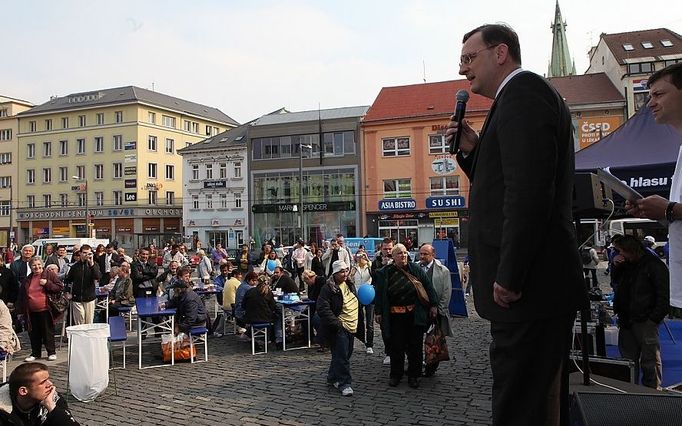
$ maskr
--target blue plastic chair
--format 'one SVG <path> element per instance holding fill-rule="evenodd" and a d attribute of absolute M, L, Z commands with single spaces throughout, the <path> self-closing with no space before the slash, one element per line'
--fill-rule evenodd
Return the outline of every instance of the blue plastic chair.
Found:
<path fill-rule="evenodd" d="M 208 329 L 205 327 L 192 327 L 189 332 L 190 342 L 190 357 L 191 363 L 200 362 L 204 362 L 208 361 Z M 197 343 L 204 343 L 204 361 L 196 361 L 195 356 L 194 345 Z"/>
<path fill-rule="evenodd" d="M 128 338 L 125 321 L 125 318 L 121 316 L 113 316 L 109 318 L 108 322 L 110 329 L 110 334 L 109 341 L 112 343 L 118 342 L 122 342 L 123 354 L 123 370 L 126 366 L 126 343 Z M 112 365 L 113 363 L 113 345 L 112 347 Z"/>

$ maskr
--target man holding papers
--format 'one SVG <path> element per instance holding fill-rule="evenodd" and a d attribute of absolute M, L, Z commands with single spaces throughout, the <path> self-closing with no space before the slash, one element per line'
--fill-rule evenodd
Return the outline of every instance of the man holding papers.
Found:
<path fill-rule="evenodd" d="M 669 200 L 656 195 L 637 200 L 627 201 L 626 206 L 628 213 L 636 217 L 647 218 L 657 220 L 666 219 L 669 223 L 669 236 L 670 250 L 669 255 L 670 277 L 670 304 L 675 307 L 682 308 L 682 149 L 678 155 L 676 169 L 673 178 Z M 648 86 L 650 90 L 650 99 L 648 103 L 657 123 L 671 125 L 682 135 L 682 63 L 676 63 L 654 73 L 648 80 Z"/>

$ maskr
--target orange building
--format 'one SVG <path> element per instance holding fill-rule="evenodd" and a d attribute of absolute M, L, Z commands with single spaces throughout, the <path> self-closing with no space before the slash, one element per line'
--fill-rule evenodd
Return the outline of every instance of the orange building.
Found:
<path fill-rule="evenodd" d="M 363 226 L 366 234 L 380 237 L 391 236 L 397 241 L 416 248 L 419 244 L 448 236 L 458 244 L 466 245 L 467 231 L 469 181 L 459 166 L 454 156 L 449 154 L 444 136 L 445 128 L 454 110 L 457 90 L 469 90 L 470 85 L 467 80 L 450 81 L 382 88 L 362 122 L 363 144 L 362 151 L 363 186 L 362 190 L 365 216 Z M 492 104 L 491 100 L 471 93 L 467 105 L 466 118 L 474 129 L 479 131 Z"/>

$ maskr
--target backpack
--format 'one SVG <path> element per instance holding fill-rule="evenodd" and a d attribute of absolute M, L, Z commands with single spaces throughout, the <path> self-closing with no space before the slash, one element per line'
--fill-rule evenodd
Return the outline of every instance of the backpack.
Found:
<path fill-rule="evenodd" d="M 593 260 L 590 252 L 591 248 L 583 248 L 580 253 L 581 260 L 583 265 L 589 265 Z"/>

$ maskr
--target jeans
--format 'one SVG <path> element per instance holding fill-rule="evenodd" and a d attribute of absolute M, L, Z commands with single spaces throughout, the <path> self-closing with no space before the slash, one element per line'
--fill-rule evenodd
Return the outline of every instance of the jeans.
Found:
<path fill-rule="evenodd" d="M 344 328 L 340 328 L 332 338 L 331 347 L 331 361 L 327 377 L 327 383 L 339 383 L 338 389 L 343 389 L 351 385 L 350 360 L 353 350 L 354 336 Z"/>
<path fill-rule="evenodd" d="M 369 348 L 373 347 L 374 329 L 374 305 L 372 304 L 362 306 L 364 310 L 365 332 L 365 347 Z"/>
<path fill-rule="evenodd" d="M 390 378 L 401 378 L 404 373 L 405 356 L 407 353 L 408 363 L 408 378 L 419 378 L 422 374 L 423 350 L 423 342 L 424 326 L 414 325 L 414 312 L 402 314 L 390 314 L 390 350 L 389 355 L 391 359 Z"/>

